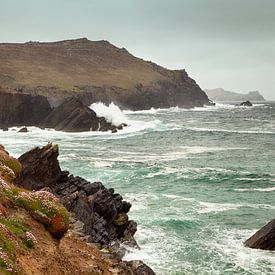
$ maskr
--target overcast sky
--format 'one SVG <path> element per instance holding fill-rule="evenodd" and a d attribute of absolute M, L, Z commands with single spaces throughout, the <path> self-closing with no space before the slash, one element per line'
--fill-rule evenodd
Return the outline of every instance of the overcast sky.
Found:
<path fill-rule="evenodd" d="M 133 54 L 144 59 L 153 61 L 168 68 L 185 68 L 191 77 L 195 79 L 202 88 L 211 88 L 222 87 L 228 90 L 243 92 L 258 90 L 268 99 L 275 99 L 275 0 L 0 0 L 0 42 L 49 41 L 85 37 L 91 40 L 108 40 L 117 46 L 126 48 Z"/>

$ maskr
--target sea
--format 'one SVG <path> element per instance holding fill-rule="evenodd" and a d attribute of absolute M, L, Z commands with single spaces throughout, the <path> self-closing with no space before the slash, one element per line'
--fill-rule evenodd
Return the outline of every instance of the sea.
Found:
<path fill-rule="evenodd" d="M 66 133 L 29 127 L 30 133 L 17 133 L 18 128 L 12 128 L 7 132 L 0 131 L 0 141 L 12 155 L 18 157 L 35 146 L 43 146 L 49 142 L 58 143 L 60 151 L 59 160 L 62 168 L 91 181 L 102 181 L 106 187 L 113 188 L 133 205 L 128 215 L 139 224 L 136 236 L 140 249 L 129 248 L 124 260 L 138 259 L 145 262 L 158 274 L 275 274 L 275 253 L 244 247 L 243 242 L 269 221 L 275 218 L 275 102 L 266 102 L 249 107 L 242 107 L 231 104 L 223 104 L 219 103 L 214 106 L 186 109 L 175 107 L 167 109 L 153 109 L 141 111 L 122 111 L 114 104 L 107 106 L 101 103 L 96 103 L 91 106 L 96 112 L 116 124 L 124 122 L 129 126 L 116 133 L 102 132 Z"/>

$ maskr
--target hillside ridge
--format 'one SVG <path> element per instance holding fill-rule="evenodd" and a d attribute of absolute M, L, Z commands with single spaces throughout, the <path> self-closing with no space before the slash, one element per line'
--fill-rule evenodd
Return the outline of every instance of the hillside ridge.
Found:
<path fill-rule="evenodd" d="M 131 54 L 124 48 L 119 48 L 105 40 L 91 41 L 86 38 L 49 42 L 41 42 L 31 41 L 24 43 L 0 43 L 0 88 L 5 89 L 14 89 L 28 93 L 43 95 L 47 96 L 52 106 L 60 104 L 64 99 L 73 95 L 78 95 L 88 104 L 98 101 L 109 103 L 113 101 L 124 107 L 135 109 L 157 107 L 169 107 L 177 105 L 189 107 L 200 106 L 209 103 L 208 98 L 195 81 L 189 77 L 185 70 L 169 70 L 150 61 L 146 61 Z"/>

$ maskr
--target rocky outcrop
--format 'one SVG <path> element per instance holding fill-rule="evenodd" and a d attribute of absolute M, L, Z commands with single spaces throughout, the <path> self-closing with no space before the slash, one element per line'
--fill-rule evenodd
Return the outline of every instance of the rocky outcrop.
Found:
<path fill-rule="evenodd" d="M 169 70 L 151 62 L 145 61 L 130 54 L 127 50 L 118 48 L 107 41 L 90 41 L 85 38 L 70 40 L 48 43 L 31 42 L 20 44 L 0 43 L 0 62 L 1 66 L 0 79 L 0 86 L 7 87 L 13 87 L 26 93 L 39 94 L 47 97 L 52 106 L 56 107 L 67 98 L 77 95 L 87 105 L 100 101 L 106 103 L 114 102 L 119 106 L 126 109 L 132 109 L 165 108 L 174 106 L 185 107 L 202 106 L 209 103 L 208 98 L 195 81 L 188 76 L 185 70 Z"/>
<path fill-rule="evenodd" d="M 23 125 L 29 126 L 33 125 L 37 125 L 43 118 L 49 114 L 52 110 L 48 101 L 45 97 L 37 95 L 33 96 L 29 94 L 15 93 L 0 92 L 0 127 L 22 126 Z"/>
<path fill-rule="evenodd" d="M 80 177 L 76 177 L 65 171 L 61 171 L 58 160 L 58 149 L 57 145 L 49 144 L 42 148 L 37 147 L 18 158 L 22 165 L 22 171 L 16 182 L 19 185 L 32 190 L 38 190 L 45 188 L 60 198 L 61 202 L 73 215 L 77 221 L 76 225 L 87 241 L 93 243 L 98 243 L 102 246 L 109 246 L 113 242 L 127 242 L 132 245 L 136 244 L 133 237 L 136 231 L 137 226 L 135 222 L 129 219 L 127 214 L 130 209 L 131 204 L 123 200 L 122 196 L 114 192 L 112 188 L 108 189 L 100 182 L 95 182 L 91 183 Z"/>
<path fill-rule="evenodd" d="M 250 107 L 254 105 L 249 101 L 245 101 L 241 103 L 240 102 L 240 106 Z"/>
<path fill-rule="evenodd" d="M 79 237 L 69 226 L 69 216 L 67 210 L 62 206 L 57 198 L 45 190 L 37 191 L 29 191 L 14 185 L 14 181 L 18 176 L 21 169 L 21 165 L 18 160 L 10 156 L 0 143 L 0 258 L 0 274 L 54 274 L 58 275 L 67 274 L 110 274 L 145 275 L 154 275 L 155 273 L 147 265 L 140 261 L 136 261 L 126 262 L 106 256 L 96 245 L 88 244 Z M 58 174 L 58 170 L 54 165 L 48 168 L 43 167 L 46 162 L 42 162 L 42 166 L 43 172 L 36 174 L 43 180 L 52 175 Z M 52 156 L 56 156 L 56 146 L 52 146 L 52 154 L 49 144 L 44 152 L 44 157 L 50 160 Z M 38 170 L 39 163 L 33 163 L 30 159 L 29 164 L 35 164 Z M 34 155 L 37 156 L 37 151 L 33 150 Z"/>
<path fill-rule="evenodd" d="M 4 130 L 8 130 L 8 127 L 17 126 L 37 126 L 43 128 L 52 128 L 61 131 L 71 132 L 96 131 L 111 131 L 114 133 L 123 128 L 127 124 L 123 124 L 116 126 L 106 121 L 105 117 L 98 117 L 96 113 L 85 105 L 83 104 L 81 100 L 75 97 L 68 98 L 60 105 L 53 109 L 51 108 L 47 98 L 43 96 L 26 94 L 18 92 L 0 92 L 0 129 Z M 28 128 L 24 127 L 17 132 L 28 132 Z"/>
<path fill-rule="evenodd" d="M 106 121 L 105 117 L 98 117 L 95 112 L 82 103 L 83 102 L 75 97 L 67 99 L 60 105 L 53 110 L 40 124 L 41 127 L 52 128 L 61 131 L 72 132 L 95 131 L 106 131 L 111 130 L 112 132 L 116 132 L 118 128 L 112 124 Z"/>
<path fill-rule="evenodd" d="M 274 219 L 271 221 L 254 234 L 254 235 L 247 240 L 246 240 L 244 244 L 249 247 L 252 248 L 266 250 L 270 250 L 275 251 L 275 219 Z"/>

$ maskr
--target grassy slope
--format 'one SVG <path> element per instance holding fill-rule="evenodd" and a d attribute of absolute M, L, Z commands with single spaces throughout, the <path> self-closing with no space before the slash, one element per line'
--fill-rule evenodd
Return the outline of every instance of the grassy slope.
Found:
<path fill-rule="evenodd" d="M 115 86 L 127 89 L 133 87 L 139 83 L 147 85 L 158 80 L 165 79 L 169 76 L 170 71 L 151 64 L 133 56 L 124 49 L 120 49 L 112 45 L 106 41 L 100 41 L 94 42 L 84 39 L 80 39 L 50 43 L 35 43 L 13 44 L 0 44 L 0 83 L 8 85 L 19 84 L 33 87 L 36 86 L 54 86 L 63 89 L 71 89 L 74 85 L 101 86 L 106 85 L 111 86 Z"/>

